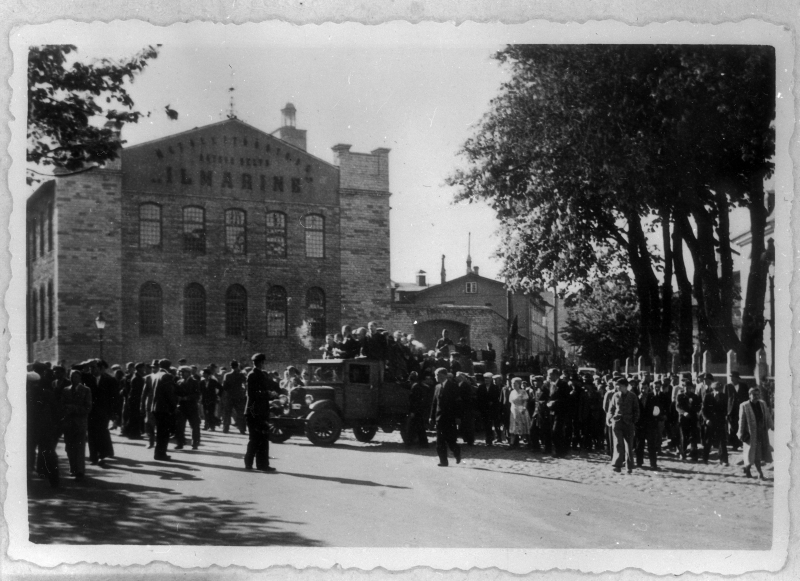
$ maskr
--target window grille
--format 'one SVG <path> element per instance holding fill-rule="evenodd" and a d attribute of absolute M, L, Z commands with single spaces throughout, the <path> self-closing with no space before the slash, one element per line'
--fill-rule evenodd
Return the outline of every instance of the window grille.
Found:
<path fill-rule="evenodd" d="M 268 212 L 266 218 L 266 250 L 267 256 L 285 258 L 287 254 L 287 226 L 286 215 L 281 212 Z"/>
<path fill-rule="evenodd" d="M 324 217 L 317 215 L 309 215 L 304 218 L 306 254 L 306 257 L 317 258 L 324 258 Z"/>
<path fill-rule="evenodd" d="M 326 326 L 326 316 L 325 295 L 323 290 L 317 287 L 311 287 L 306 294 L 306 320 L 309 326 L 310 335 L 315 338 L 324 338 Z"/>
<path fill-rule="evenodd" d="M 246 254 L 246 213 L 242 210 L 235 209 L 225 210 L 226 250 L 233 254 Z"/>
<path fill-rule="evenodd" d="M 183 208 L 183 229 L 184 251 L 193 253 L 204 254 L 206 250 L 205 211 L 202 207 L 191 206 Z"/>
<path fill-rule="evenodd" d="M 225 314 L 226 312 L 226 336 L 246 336 L 247 308 L 247 295 L 245 289 L 239 285 L 231 285 L 226 292 Z"/>
<path fill-rule="evenodd" d="M 271 286 L 268 291 L 266 297 L 267 319 L 267 336 L 272 337 L 287 337 L 287 295 L 285 289 L 279 286 Z"/>
<path fill-rule="evenodd" d="M 139 313 L 140 335 L 163 335 L 163 299 L 161 287 L 156 282 L 147 282 L 142 285 L 139 294 Z"/>
<path fill-rule="evenodd" d="M 161 247 L 162 228 L 161 217 L 161 206 L 151 203 L 140 204 L 139 211 L 139 244 L 141 248 L 156 248 Z"/>

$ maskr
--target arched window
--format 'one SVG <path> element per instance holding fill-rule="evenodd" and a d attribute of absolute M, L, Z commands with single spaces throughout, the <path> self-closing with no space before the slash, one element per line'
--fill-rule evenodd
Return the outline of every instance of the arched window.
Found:
<path fill-rule="evenodd" d="M 40 323 L 39 336 L 43 341 L 46 337 L 46 293 L 45 286 L 41 284 L 40 289 L 39 297 L 40 307 Z"/>
<path fill-rule="evenodd" d="M 48 284 L 48 337 L 53 339 L 54 333 L 54 292 L 53 281 L 51 280 Z"/>
<path fill-rule="evenodd" d="M 183 207 L 183 231 L 184 251 L 199 254 L 204 254 L 206 250 L 205 210 L 201 207 L 191 206 Z"/>
<path fill-rule="evenodd" d="M 226 292 L 225 303 L 225 324 L 227 336 L 246 336 L 247 316 L 247 295 L 245 289 L 241 286 L 237 284 L 230 286 Z"/>
<path fill-rule="evenodd" d="M 266 299 L 267 321 L 267 336 L 274 337 L 287 337 L 287 296 L 286 291 L 283 287 L 277 286 L 271 286 L 267 292 Z"/>
<path fill-rule="evenodd" d="M 305 237 L 306 257 L 320 258 L 324 258 L 324 217 L 319 215 L 312 214 L 304 217 L 303 224 L 305 231 Z"/>
<path fill-rule="evenodd" d="M 163 335 L 163 299 L 161 287 L 154 282 L 147 282 L 142 285 L 139 294 L 139 313 L 140 335 Z"/>
<path fill-rule="evenodd" d="M 206 335 L 206 297 L 204 289 L 200 284 L 194 283 L 190 283 L 184 290 L 184 335 Z"/>
<path fill-rule="evenodd" d="M 274 257 L 285 258 L 287 254 L 287 226 L 286 215 L 281 212 L 268 212 L 266 218 L 266 248 L 267 256 Z"/>
<path fill-rule="evenodd" d="M 31 342 L 36 342 L 38 337 L 37 333 L 38 329 L 38 309 L 37 294 L 36 290 L 32 290 L 31 307 Z"/>
<path fill-rule="evenodd" d="M 161 207 L 157 204 L 151 203 L 144 203 L 139 206 L 139 244 L 140 248 L 160 248 L 162 241 Z"/>
<path fill-rule="evenodd" d="M 225 232 L 226 250 L 233 254 L 246 254 L 246 214 L 243 210 L 237 209 L 229 209 L 225 211 Z"/>
<path fill-rule="evenodd" d="M 322 338 L 325 336 L 326 324 L 325 294 L 323 290 L 317 287 L 311 287 L 306 294 L 306 320 L 310 328 L 309 331 L 311 336 L 317 338 Z"/>

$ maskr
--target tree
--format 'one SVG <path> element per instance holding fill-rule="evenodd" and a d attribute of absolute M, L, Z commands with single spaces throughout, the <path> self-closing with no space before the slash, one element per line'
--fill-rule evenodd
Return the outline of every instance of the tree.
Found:
<path fill-rule="evenodd" d="M 28 61 L 28 97 L 27 162 L 41 166 L 53 166 L 72 171 L 87 169 L 116 158 L 121 144 L 118 138 L 118 131 L 124 123 L 137 122 L 144 114 L 134 110 L 134 103 L 126 88 L 126 84 L 145 68 L 149 61 L 158 56 L 158 47 L 149 46 L 124 62 L 115 62 L 105 59 L 89 64 L 78 61 L 71 62 L 77 49 L 72 45 L 46 45 L 30 47 Z M 29 167 L 27 179 L 29 184 L 38 180 L 34 177 L 37 172 Z"/>
<path fill-rule="evenodd" d="M 613 279 L 602 279 L 591 285 L 586 285 L 578 292 L 564 301 L 567 311 L 567 321 L 561 333 L 572 344 L 579 347 L 581 356 L 587 361 L 602 369 L 609 369 L 616 358 L 623 361 L 632 355 L 636 347 L 639 319 L 638 297 L 629 280 L 624 277 Z"/>

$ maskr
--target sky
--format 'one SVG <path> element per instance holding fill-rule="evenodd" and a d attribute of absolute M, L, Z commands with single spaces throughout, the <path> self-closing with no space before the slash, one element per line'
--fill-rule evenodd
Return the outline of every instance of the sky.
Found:
<path fill-rule="evenodd" d="M 505 73 L 491 56 L 505 45 L 491 41 L 478 45 L 438 43 L 433 39 L 391 45 L 336 42 L 324 47 L 291 35 L 274 41 L 230 37 L 194 39 L 176 38 L 164 43 L 158 55 L 128 87 L 138 110 L 152 113 L 149 117 L 123 127 L 122 137 L 128 146 L 219 121 L 230 111 L 230 87 L 234 87 L 234 112 L 239 119 L 270 133 L 282 124 L 280 110 L 290 101 L 297 108 L 296 127 L 307 130 L 308 152 L 330 163 L 333 159 L 331 147 L 338 143 L 351 143 L 353 151 L 368 152 L 379 147 L 390 147 L 391 276 L 397 282 L 414 282 L 417 271 L 426 270 L 430 282 L 438 282 L 442 255 L 446 255 L 448 279 L 465 274 L 470 232 L 472 262 L 484 275 L 495 279 L 502 265 L 492 256 L 498 246 L 497 221 L 486 204 L 454 204 L 454 190 L 443 182 L 462 163 L 457 151 L 470 135 L 496 95 Z M 120 57 L 136 53 L 144 44 L 127 43 L 113 48 L 101 40 L 77 46 L 79 58 Z M 179 113 L 178 121 L 170 121 L 163 109 L 167 105 Z"/>

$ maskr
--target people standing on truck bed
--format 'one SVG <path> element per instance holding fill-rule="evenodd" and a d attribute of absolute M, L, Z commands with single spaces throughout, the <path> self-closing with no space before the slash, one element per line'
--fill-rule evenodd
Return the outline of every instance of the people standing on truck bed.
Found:
<path fill-rule="evenodd" d="M 435 349 L 437 356 L 441 354 L 444 359 L 449 360 L 451 350 L 454 350 L 455 346 L 453 342 L 449 337 L 448 329 L 443 329 L 441 334 L 441 338 L 436 342 Z"/>

